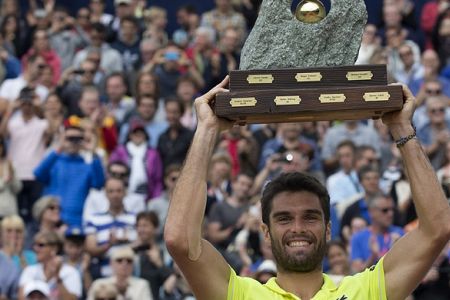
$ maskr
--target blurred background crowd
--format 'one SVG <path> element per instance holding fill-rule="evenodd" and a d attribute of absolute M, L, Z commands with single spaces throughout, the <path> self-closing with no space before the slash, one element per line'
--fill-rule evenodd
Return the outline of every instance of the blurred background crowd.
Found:
<path fill-rule="evenodd" d="M 256 19 L 261 0 L 158 1 L 116 0 L 57 1 L 52 0 L 1 0 L 0 12 L 0 299 L 98 299 L 195 299 L 185 279 L 167 253 L 162 235 L 171 196 L 196 127 L 194 99 L 220 81 L 230 71 L 238 68 L 241 48 Z M 259 198 L 266 182 L 281 172 L 308 172 L 326 185 L 331 196 L 333 240 L 329 244 L 324 269 L 338 283 L 343 277 L 371 266 L 403 235 L 418 225 L 410 187 L 397 149 L 381 120 L 336 121 L 241 126 L 221 135 L 210 164 L 203 236 L 214 244 L 238 273 L 264 282 L 277 273 L 271 252 L 261 237 Z M 387 64 L 389 81 L 407 84 L 419 101 L 413 120 L 418 137 L 430 159 L 446 194 L 450 198 L 450 0 L 366 0 L 370 20 L 365 28 L 357 64 Z M 410 299 L 450 299 L 450 246 L 439 257 Z"/>

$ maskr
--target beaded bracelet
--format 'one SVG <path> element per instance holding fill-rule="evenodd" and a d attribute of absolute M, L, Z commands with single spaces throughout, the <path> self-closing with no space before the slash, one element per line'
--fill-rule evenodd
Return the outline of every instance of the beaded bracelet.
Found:
<path fill-rule="evenodd" d="M 414 132 L 411 134 L 405 137 L 402 137 L 395 141 L 397 148 L 399 148 L 403 146 L 409 141 L 416 138 L 416 130 L 415 126 L 413 126 Z"/>

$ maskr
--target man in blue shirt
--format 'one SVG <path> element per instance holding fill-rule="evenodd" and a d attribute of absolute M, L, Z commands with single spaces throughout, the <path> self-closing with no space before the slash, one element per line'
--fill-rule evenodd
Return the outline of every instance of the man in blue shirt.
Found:
<path fill-rule="evenodd" d="M 84 129 L 72 126 L 65 129 L 60 146 L 46 157 L 34 171 L 36 178 L 45 185 L 44 191 L 44 195 L 50 195 L 59 196 L 61 200 L 61 218 L 63 222 L 69 225 L 81 227 L 82 223 L 82 216 L 84 203 L 90 189 L 95 188 L 100 189 L 104 183 L 104 176 L 102 164 L 98 156 L 94 152 L 95 144 L 92 138 L 89 144 L 85 139 Z M 81 156 L 82 149 L 86 150 L 87 154 L 85 157 Z"/>
<path fill-rule="evenodd" d="M 18 284 L 19 272 L 11 260 L 0 251 L 0 271 L 0 287 L 0 299 L 16 299 L 18 287 L 17 284 Z"/>
<path fill-rule="evenodd" d="M 388 196 L 382 194 L 378 194 L 371 199 L 368 203 L 370 218 L 372 222 L 369 227 L 357 233 L 352 237 L 351 244 L 351 257 L 352 269 L 356 272 L 360 272 L 378 262 L 379 259 L 385 255 L 392 246 L 404 233 L 400 227 L 392 226 L 393 222 L 395 205 L 392 199 Z"/>

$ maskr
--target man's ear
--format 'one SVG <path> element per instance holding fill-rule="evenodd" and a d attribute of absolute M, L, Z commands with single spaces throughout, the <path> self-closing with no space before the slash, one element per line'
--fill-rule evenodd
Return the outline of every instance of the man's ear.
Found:
<path fill-rule="evenodd" d="M 331 241 L 331 225 L 332 227 L 331 221 L 329 221 L 326 227 L 326 240 L 327 242 Z"/>
<path fill-rule="evenodd" d="M 261 223 L 261 228 L 260 226 L 262 233 L 263 231 L 264 237 L 265 242 L 269 244 L 270 245 L 271 245 L 270 232 L 269 228 L 265 223 Z"/>

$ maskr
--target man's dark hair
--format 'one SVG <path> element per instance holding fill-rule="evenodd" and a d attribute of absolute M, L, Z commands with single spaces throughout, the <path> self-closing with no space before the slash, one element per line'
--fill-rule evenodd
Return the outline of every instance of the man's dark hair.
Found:
<path fill-rule="evenodd" d="M 115 71 L 108 75 L 105 80 L 105 85 L 107 85 L 109 80 L 112 78 L 119 77 L 122 81 L 126 88 L 126 89 L 128 93 L 129 88 L 128 81 L 124 73 L 117 71 Z"/>
<path fill-rule="evenodd" d="M 367 173 L 378 173 L 376 174 L 380 175 L 379 169 L 371 165 L 366 165 L 362 167 L 361 168 L 358 172 L 358 177 L 361 182 L 363 178 Z"/>
<path fill-rule="evenodd" d="M 138 107 L 141 103 L 142 99 L 146 98 L 153 99 L 155 106 L 155 113 L 158 110 L 159 106 L 159 101 L 154 95 L 150 94 L 140 94 L 136 99 L 136 103 Z"/>
<path fill-rule="evenodd" d="M 53 11 L 54 13 L 57 12 L 65 13 L 66 15 L 70 15 L 70 13 L 66 6 L 58 4 L 57 7 L 56 5 Z"/>
<path fill-rule="evenodd" d="M 110 173 L 111 173 L 111 170 L 112 166 L 117 165 L 121 166 L 122 167 L 126 170 L 127 176 L 129 175 L 130 171 L 130 170 L 129 166 L 125 163 L 121 161 L 115 160 L 116 161 L 111 161 L 107 166 L 107 172 Z"/>
<path fill-rule="evenodd" d="M 348 147 L 352 149 L 354 154 L 356 151 L 356 146 L 353 141 L 349 140 L 344 140 L 342 141 L 337 145 L 336 150 L 337 150 L 343 147 Z"/>
<path fill-rule="evenodd" d="M 94 22 L 96 23 L 91 24 L 91 31 L 95 31 L 99 33 L 104 37 L 106 36 L 107 30 L 106 26 L 99 22 Z"/>
<path fill-rule="evenodd" d="M 175 96 L 168 96 L 165 100 L 165 105 L 166 107 L 169 103 L 173 103 L 177 104 L 179 110 L 181 115 L 183 115 L 185 111 L 185 108 L 183 104 L 179 98 Z"/>
<path fill-rule="evenodd" d="M 159 224 L 159 218 L 157 214 L 153 211 L 145 211 L 138 213 L 138 215 L 136 217 L 136 225 L 142 219 L 144 219 L 148 221 L 156 228 L 158 228 Z"/>
<path fill-rule="evenodd" d="M 197 10 L 195 6 L 191 4 L 185 4 L 187 5 L 183 5 L 178 8 L 177 11 L 181 11 L 183 10 L 190 14 L 197 14 Z"/>
<path fill-rule="evenodd" d="M 284 173 L 279 176 L 267 184 L 265 188 L 261 199 L 262 213 L 262 219 L 263 223 L 269 226 L 270 224 L 270 215 L 272 208 L 272 203 L 275 196 L 283 192 L 299 192 L 306 191 L 315 195 L 319 198 L 320 204 L 324 214 L 326 224 L 328 224 L 330 219 L 330 198 L 327 190 L 316 178 L 304 173 L 295 172 L 293 173 Z"/>
<path fill-rule="evenodd" d="M 137 30 L 139 27 L 139 22 L 137 18 L 133 16 L 123 16 L 125 17 L 121 18 L 120 22 L 121 26 L 124 22 L 129 22 L 133 24 L 136 28 Z"/>

